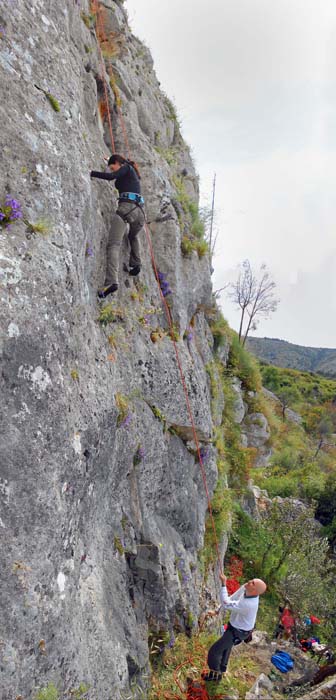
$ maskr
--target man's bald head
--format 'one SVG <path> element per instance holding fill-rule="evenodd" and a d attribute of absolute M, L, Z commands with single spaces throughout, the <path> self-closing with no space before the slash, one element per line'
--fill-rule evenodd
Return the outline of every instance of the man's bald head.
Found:
<path fill-rule="evenodd" d="M 266 591 L 267 587 L 264 581 L 260 579 L 256 578 L 250 580 L 246 583 L 244 585 L 247 596 L 260 596 Z"/>

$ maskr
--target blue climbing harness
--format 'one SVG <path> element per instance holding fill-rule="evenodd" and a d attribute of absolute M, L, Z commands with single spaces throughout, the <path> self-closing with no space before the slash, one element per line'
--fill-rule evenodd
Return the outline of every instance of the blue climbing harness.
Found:
<path fill-rule="evenodd" d="M 120 201 L 130 201 L 140 205 L 144 205 L 144 199 L 140 194 L 129 192 L 122 192 L 124 193 L 120 193 L 119 200 Z"/>

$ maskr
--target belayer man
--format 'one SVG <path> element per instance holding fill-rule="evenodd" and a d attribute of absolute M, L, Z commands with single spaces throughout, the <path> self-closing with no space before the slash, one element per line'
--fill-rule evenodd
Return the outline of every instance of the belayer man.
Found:
<path fill-rule="evenodd" d="M 203 680 L 210 681 L 220 681 L 227 668 L 229 657 L 233 646 L 249 638 L 254 628 L 259 604 L 259 596 L 263 594 L 266 590 L 266 584 L 260 579 L 255 578 L 242 585 L 233 595 L 229 596 L 226 586 L 227 577 L 221 572 L 220 577 L 222 584 L 220 595 L 221 606 L 225 611 L 230 609 L 231 613 L 230 620 L 226 630 L 220 639 L 215 642 L 208 651 L 208 665 L 210 670 L 202 674 Z M 217 612 L 211 611 L 207 614 L 215 615 Z"/>
<path fill-rule="evenodd" d="M 113 154 L 108 161 L 110 172 L 91 171 L 90 177 L 108 180 L 115 180 L 115 185 L 119 193 L 117 210 L 111 222 L 107 247 L 107 255 L 106 274 L 104 287 L 98 291 L 98 296 L 103 299 L 118 289 L 119 252 L 123 237 L 126 231 L 127 224 L 129 224 L 129 232 L 128 236 L 130 248 L 129 274 L 135 276 L 139 274 L 141 269 L 140 248 L 138 236 L 143 226 L 145 218 L 144 209 L 144 200 L 141 195 L 140 174 L 136 163 L 126 159 L 121 155 Z"/>

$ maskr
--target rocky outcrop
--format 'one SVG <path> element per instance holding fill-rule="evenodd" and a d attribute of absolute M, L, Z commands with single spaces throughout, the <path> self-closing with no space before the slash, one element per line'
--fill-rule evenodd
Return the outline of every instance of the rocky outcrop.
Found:
<path fill-rule="evenodd" d="M 197 457 L 189 444 L 190 419 L 145 236 L 141 240 L 143 263 L 141 279 L 135 282 L 122 270 L 128 254 L 126 241 L 121 256 L 119 293 L 113 301 L 108 324 L 100 323 L 95 289 L 103 283 L 107 234 L 116 199 L 108 183 L 89 180 L 90 169 L 103 169 L 103 153 L 108 153 L 111 139 L 103 101 L 105 78 L 112 115 L 116 150 L 125 152 L 122 127 L 116 115 L 121 102 L 131 151 L 140 165 L 157 266 L 167 277 L 172 292 L 170 302 L 182 366 L 199 439 L 208 444 L 213 432 L 209 379 L 205 369 L 213 342 L 206 311 L 213 306 L 208 258 L 193 253 L 183 258 L 180 240 L 190 222 L 180 200 L 198 203 L 198 182 L 187 146 L 182 140 L 172 106 L 159 89 L 148 50 L 130 33 L 122 4 L 109 0 L 103 4 L 105 30 L 120 47 L 113 62 L 117 89 L 101 65 L 94 23 L 88 2 L 25 0 L 2 5 L 0 12 L 1 122 L 1 204 L 7 192 L 20 203 L 25 219 L 0 232 L 2 394 L 1 537 L 1 684 L 3 700 L 31 696 L 52 681 L 61 692 L 69 692 L 84 681 L 101 700 L 119 696 L 133 684 L 143 682 L 149 659 L 148 634 L 189 629 L 198 612 L 197 551 L 202 547 L 207 503 Z M 210 447 L 205 466 L 210 495 L 217 480 L 216 453 Z M 151 331 L 161 329 L 159 342 L 152 342 Z M 194 338 L 183 338 L 192 321 Z"/>
<path fill-rule="evenodd" d="M 243 398 L 242 383 L 239 379 L 235 377 L 232 381 L 231 387 L 234 393 L 233 412 L 233 419 L 236 424 L 241 424 L 245 416 L 246 412 L 246 405 L 244 402 Z"/>
<path fill-rule="evenodd" d="M 263 673 L 261 673 L 250 690 L 245 694 L 245 700 L 269 700 L 272 696 L 273 682 Z"/>
<path fill-rule="evenodd" d="M 316 688 L 310 690 L 303 695 L 300 695 L 301 700 L 319 700 L 323 699 L 330 700 L 335 697 L 336 689 L 336 678 L 332 678 L 332 679 L 320 685 Z"/>
<path fill-rule="evenodd" d="M 262 515 L 267 509 L 272 502 L 268 495 L 267 491 L 261 489 L 253 483 L 250 479 L 247 486 L 246 492 L 243 497 L 242 502 L 243 508 L 246 513 L 255 520 L 260 520 Z"/>
<path fill-rule="evenodd" d="M 247 447 L 255 448 L 256 452 L 256 458 L 254 462 L 254 467 L 259 467 L 266 466 L 272 454 L 272 448 L 269 444 L 270 434 L 270 430 L 266 416 L 263 413 L 258 412 L 247 414 L 242 424 L 242 444 Z"/>
<path fill-rule="evenodd" d="M 174 630 L 190 632 L 198 616 L 201 585 L 197 567 L 198 552 L 202 548 L 208 504 L 172 337 L 176 339 L 179 357 L 202 454 L 210 497 L 217 481 L 216 451 L 212 439 L 223 413 L 224 397 L 219 388 L 215 409 L 208 369 L 214 358 L 214 342 L 209 321 L 215 314 L 208 257 L 181 253 L 181 238 L 190 233 L 198 200 L 198 181 L 187 145 L 182 140 L 173 106 L 160 90 L 149 51 L 130 33 L 121 1 L 103 0 L 101 15 L 113 60 L 113 75 L 102 62 L 91 4 L 72 0 L 25 0 L 4 4 L 0 10 L 1 136 L 0 206 L 8 193 L 19 202 L 24 216 L 11 227 L 0 229 L 2 450 L 0 480 L 1 608 L 0 682 L 3 700 L 34 697 L 39 689 L 54 683 L 61 693 L 73 693 L 82 681 L 89 687 L 87 698 L 105 700 L 143 692 L 148 674 L 149 640 Z M 90 180 L 89 170 L 104 168 L 103 155 L 111 151 L 111 134 L 106 111 L 105 88 L 108 96 L 116 151 L 132 154 L 139 163 L 156 264 L 169 282 L 173 334 L 169 331 L 154 273 L 148 239 L 142 234 L 141 249 L 143 264 L 140 280 L 131 279 L 124 268 L 128 261 L 127 240 L 121 250 L 119 290 L 112 303 L 97 304 L 96 290 L 104 281 L 106 241 L 117 198 L 108 183 Z M 217 351 L 217 357 L 225 364 L 230 346 L 226 342 Z M 244 407 L 237 391 L 236 418 L 242 421 Z M 253 430 L 244 419 L 246 439 L 251 441 Z M 118 115 L 122 110 L 128 142 Z"/>

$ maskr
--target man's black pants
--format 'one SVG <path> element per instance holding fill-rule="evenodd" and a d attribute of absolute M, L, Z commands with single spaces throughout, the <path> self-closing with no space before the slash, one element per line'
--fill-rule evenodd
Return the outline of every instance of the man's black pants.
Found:
<path fill-rule="evenodd" d="M 247 631 L 235 628 L 229 623 L 227 629 L 224 633 L 223 636 L 212 645 L 208 653 L 208 665 L 211 670 L 219 671 L 223 673 L 226 671 L 230 654 L 233 646 L 243 641 L 249 637 L 251 631 Z"/>

